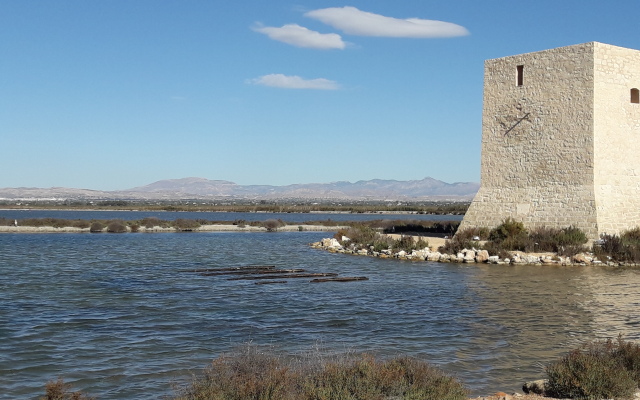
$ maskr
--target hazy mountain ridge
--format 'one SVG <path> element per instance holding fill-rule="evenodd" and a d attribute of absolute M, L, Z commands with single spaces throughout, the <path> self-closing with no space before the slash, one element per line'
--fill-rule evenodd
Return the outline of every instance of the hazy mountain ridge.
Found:
<path fill-rule="evenodd" d="M 150 184 L 121 191 L 104 191 L 55 187 L 49 188 L 0 188 L 0 198 L 7 199 L 32 198 L 37 199 L 65 198 L 108 199 L 155 199 L 174 200 L 194 198 L 279 199 L 344 199 L 393 200 L 428 199 L 471 200 L 479 188 L 479 184 L 474 182 L 462 182 L 448 183 L 428 177 L 421 180 L 404 181 L 375 179 L 358 181 L 354 183 L 343 181 L 326 183 L 295 184 L 282 186 L 262 185 L 239 185 L 233 182 L 222 180 L 211 180 L 203 178 L 189 177 L 189 178 L 162 180 Z"/>

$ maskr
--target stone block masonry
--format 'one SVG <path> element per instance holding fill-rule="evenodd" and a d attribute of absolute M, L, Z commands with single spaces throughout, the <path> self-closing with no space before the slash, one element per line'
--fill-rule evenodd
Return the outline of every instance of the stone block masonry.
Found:
<path fill-rule="evenodd" d="M 529 228 L 545 226 L 560 228 L 571 225 L 580 228 L 593 240 L 603 233 L 618 233 L 640 225 L 640 90 L 640 51 L 593 42 L 485 61 L 482 133 L 481 187 L 464 218 L 460 229 L 475 227 L 495 227 L 508 217 L 521 221 Z"/>

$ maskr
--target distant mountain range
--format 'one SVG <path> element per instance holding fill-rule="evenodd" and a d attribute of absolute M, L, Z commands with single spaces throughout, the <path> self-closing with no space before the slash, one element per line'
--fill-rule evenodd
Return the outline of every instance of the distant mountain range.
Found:
<path fill-rule="evenodd" d="M 462 201 L 472 199 L 479 188 L 479 183 L 465 182 L 448 183 L 428 177 L 421 180 L 400 181 L 376 179 L 352 183 L 344 181 L 328 183 L 295 184 L 283 186 L 259 185 L 240 185 L 227 181 L 192 177 L 179 179 L 162 180 L 150 184 L 121 191 L 102 191 L 56 187 L 48 188 L 0 188 L 0 199 L 135 199 L 139 200 L 148 199 L 174 200 L 187 199 L 308 199 L 330 200 L 335 199 L 364 200 L 457 200 Z"/>

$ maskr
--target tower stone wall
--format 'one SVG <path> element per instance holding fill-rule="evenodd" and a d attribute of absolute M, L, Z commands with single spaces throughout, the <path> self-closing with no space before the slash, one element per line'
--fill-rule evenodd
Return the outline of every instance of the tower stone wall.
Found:
<path fill-rule="evenodd" d="M 640 129 L 640 104 L 631 103 L 630 89 L 640 87 L 640 52 L 592 42 L 583 44 L 485 61 L 481 172 L 481 187 L 464 218 L 460 228 L 498 226 L 507 216 L 523 222 L 528 228 L 577 226 L 594 239 L 604 232 L 615 233 L 640 225 Z"/>

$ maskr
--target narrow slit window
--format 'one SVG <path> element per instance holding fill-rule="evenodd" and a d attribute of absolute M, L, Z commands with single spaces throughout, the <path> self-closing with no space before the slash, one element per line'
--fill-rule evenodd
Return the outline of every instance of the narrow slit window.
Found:
<path fill-rule="evenodd" d="M 631 103 L 638 104 L 640 104 L 640 90 L 636 88 L 632 88 L 630 92 L 630 97 Z"/>
<path fill-rule="evenodd" d="M 517 68 L 517 86 L 523 86 L 523 72 L 524 66 L 522 65 L 518 65 Z"/>

